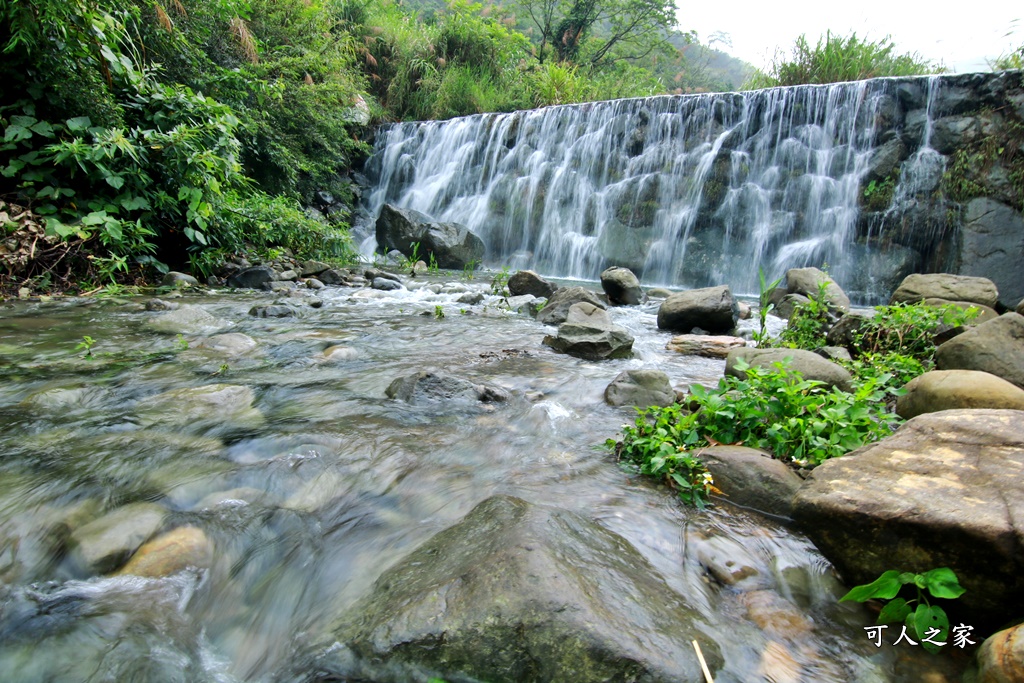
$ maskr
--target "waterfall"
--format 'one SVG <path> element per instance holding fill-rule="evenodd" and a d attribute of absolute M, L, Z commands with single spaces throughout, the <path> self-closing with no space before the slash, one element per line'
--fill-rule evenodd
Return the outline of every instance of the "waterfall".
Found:
<path fill-rule="evenodd" d="M 366 210 L 375 217 L 384 203 L 416 209 L 440 221 L 463 223 L 485 240 L 488 265 L 532 269 L 551 276 L 593 280 L 609 264 L 631 267 L 647 285 L 698 287 L 726 283 L 739 292 L 756 292 L 759 268 L 771 279 L 794 267 L 828 265 L 833 276 L 861 301 L 869 302 L 889 295 L 879 278 L 892 262 L 879 262 L 871 241 L 878 239 L 883 221 L 864 221 L 862 206 L 866 184 L 890 174 L 890 187 L 908 156 L 918 161 L 903 166 L 904 181 L 917 184 L 892 200 L 907 202 L 920 188 L 919 176 L 936 179 L 936 154 L 930 149 L 931 117 L 929 106 L 940 81 L 936 78 L 874 80 L 828 85 L 812 85 L 737 93 L 666 96 L 558 106 L 511 113 L 478 115 L 443 121 L 398 123 L 381 128 L 366 168 L 373 189 L 364 196 Z M 373 252 L 372 228 L 364 228 L 364 249 Z"/>

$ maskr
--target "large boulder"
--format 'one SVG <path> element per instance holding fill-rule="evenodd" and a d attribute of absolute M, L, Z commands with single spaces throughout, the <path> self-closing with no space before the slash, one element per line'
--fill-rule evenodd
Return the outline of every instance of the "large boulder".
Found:
<path fill-rule="evenodd" d="M 992 281 L 984 277 L 972 277 L 942 273 L 912 274 L 907 276 L 891 296 L 890 303 L 917 303 L 930 298 L 937 298 L 955 301 L 975 303 L 995 308 L 999 297 L 998 290 Z"/>
<path fill-rule="evenodd" d="M 976 618 L 1002 620 L 1015 615 L 1007 612 L 1009 606 L 1024 604 L 1024 491 L 1019 484 L 1024 467 L 1024 412 L 1012 410 L 952 410 L 925 414 L 908 421 L 891 436 L 841 458 L 832 459 L 814 469 L 794 498 L 794 519 L 851 585 L 870 582 L 889 569 L 921 572 L 946 565 L 955 571 L 966 591 L 956 603 Z"/>
<path fill-rule="evenodd" d="M 712 673 L 723 665 L 717 645 L 705 635 L 706 622 L 685 597 L 666 584 L 652 565 L 619 535 L 573 512 L 538 506 L 510 496 L 496 496 L 483 501 L 460 522 L 436 535 L 378 578 L 371 592 L 334 626 L 333 637 L 349 657 L 337 656 L 338 672 L 325 661 L 329 674 L 391 683 L 437 676 L 449 680 L 485 680 L 500 683 L 639 681 L 654 683 L 703 680 L 690 642 L 698 638 Z"/>
<path fill-rule="evenodd" d="M 1018 625 L 998 632 L 986 639 L 982 644 L 977 655 L 979 669 L 977 679 L 978 683 L 1019 683 L 1024 680 L 1024 625 Z"/>
<path fill-rule="evenodd" d="M 227 286 L 234 288 L 266 289 L 270 283 L 278 280 L 278 276 L 275 270 L 268 266 L 255 266 L 240 271 L 230 276 L 227 280 Z"/>
<path fill-rule="evenodd" d="M 1024 316 L 1016 313 L 1007 313 L 999 317 L 971 328 L 940 345 L 936 351 L 936 366 L 942 370 L 960 369 L 987 372 L 1002 378 L 1024 389 Z"/>
<path fill-rule="evenodd" d="M 788 362 L 789 370 L 798 372 L 806 379 L 820 381 L 831 387 L 835 387 L 845 391 L 852 391 L 853 383 L 852 375 L 843 367 L 813 352 L 799 349 L 771 348 L 752 348 L 748 347 L 731 350 L 726 359 L 725 374 L 743 379 L 747 374 L 736 366 L 741 359 L 751 366 L 769 368 L 780 362 Z"/>
<path fill-rule="evenodd" d="M 624 328 L 614 325 L 606 311 L 586 302 L 571 305 L 565 322 L 559 325 L 557 334 L 545 336 L 543 343 L 557 351 L 588 360 L 599 360 L 631 357 L 634 339 Z"/>
<path fill-rule="evenodd" d="M 478 384 L 466 379 L 446 374 L 429 371 L 420 372 L 393 380 L 385 392 L 389 398 L 416 405 L 443 402 L 484 403 L 503 402 L 509 398 L 509 392 L 502 388 L 485 384 Z"/>
<path fill-rule="evenodd" d="M 600 279 L 602 287 L 613 305 L 637 305 L 643 301 L 643 292 L 638 279 L 632 271 L 626 268 L 616 266 L 607 269 L 600 274 Z"/>
<path fill-rule="evenodd" d="M 376 238 L 379 250 L 386 253 L 396 249 L 407 257 L 412 257 L 415 243 L 419 245 L 417 255 L 423 258 L 432 253 L 436 262 L 441 268 L 462 269 L 471 262 L 478 262 L 482 260 L 485 250 L 484 242 L 466 227 L 459 224 L 434 222 L 429 216 L 411 209 L 403 209 L 385 203 L 376 224 Z"/>
<path fill-rule="evenodd" d="M 968 202 L 964 215 L 964 222 L 961 232 L 960 264 L 958 271 L 961 275 L 982 276 L 991 280 L 998 289 L 999 299 L 1004 306 L 1010 308 L 1024 296 L 1024 277 L 1021 273 L 1021 264 L 1024 259 L 1024 217 L 1011 207 L 989 198 L 977 198 Z"/>
<path fill-rule="evenodd" d="M 925 373 L 911 380 L 903 389 L 907 392 L 898 398 L 896 405 L 896 413 L 905 419 L 910 419 L 921 414 L 953 409 L 1004 409 L 1024 410 L 1024 390 L 997 376 L 984 372 L 969 370 L 938 370 Z"/>
<path fill-rule="evenodd" d="M 700 328 L 709 334 L 726 334 L 733 330 L 739 317 L 738 305 L 729 287 L 724 285 L 715 287 L 692 290 L 672 294 L 661 305 L 658 312 L 657 321 L 659 329 L 689 334 L 694 328 Z"/>
<path fill-rule="evenodd" d="M 668 375 L 658 370 L 641 369 L 623 371 L 605 388 L 605 399 L 610 405 L 617 406 L 627 405 L 642 408 L 653 406 L 668 406 L 675 402 L 676 396 Z"/>
<path fill-rule="evenodd" d="M 786 274 L 787 290 L 788 294 L 798 294 L 810 298 L 818 297 L 819 288 L 824 287 L 824 298 L 829 307 L 844 312 L 848 311 L 850 306 L 850 299 L 836 282 L 824 272 L 815 267 L 789 269 Z"/>
<path fill-rule="evenodd" d="M 738 505 L 774 515 L 789 517 L 792 512 L 792 499 L 803 481 L 792 468 L 762 451 L 747 447 L 726 445 L 706 448 L 699 451 L 699 459 L 703 461 L 712 475 L 715 487 L 721 491 L 726 500 Z"/>
<path fill-rule="evenodd" d="M 585 302 L 604 310 L 606 306 L 595 293 L 582 287 L 576 286 L 559 288 L 548 300 L 547 304 L 538 312 L 536 318 L 538 322 L 550 325 L 558 325 L 565 322 L 570 307 L 576 303 Z"/>
<path fill-rule="evenodd" d="M 523 270 L 515 273 L 509 277 L 507 284 L 508 289 L 511 296 L 531 295 L 535 297 L 547 299 L 551 297 L 558 288 L 553 284 L 543 278 L 535 272 L 528 270 Z"/>

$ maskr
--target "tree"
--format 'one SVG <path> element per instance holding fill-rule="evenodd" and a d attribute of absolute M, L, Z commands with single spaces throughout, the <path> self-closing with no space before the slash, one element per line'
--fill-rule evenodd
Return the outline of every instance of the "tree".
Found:
<path fill-rule="evenodd" d="M 541 63 L 551 55 L 558 60 L 598 68 L 620 60 L 633 60 L 642 58 L 657 50 L 667 48 L 666 36 L 675 23 L 675 0 L 517 0 L 517 7 L 527 15 L 540 34 L 540 45 L 536 56 Z"/>

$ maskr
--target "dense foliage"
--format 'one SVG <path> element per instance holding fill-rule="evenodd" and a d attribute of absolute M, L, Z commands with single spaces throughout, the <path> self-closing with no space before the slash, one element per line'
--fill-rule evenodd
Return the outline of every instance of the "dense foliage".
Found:
<path fill-rule="evenodd" d="M 798 37 L 789 56 L 777 54 L 766 72 L 757 72 L 744 87 L 749 89 L 782 86 L 831 83 L 889 76 L 908 76 L 942 72 L 941 66 L 926 61 L 918 55 L 911 53 L 900 53 L 889 37 L 874 41 L 860 38 L 854 33 L 846 37 L 828 32 L 812 45 L 804 34 Z"/>

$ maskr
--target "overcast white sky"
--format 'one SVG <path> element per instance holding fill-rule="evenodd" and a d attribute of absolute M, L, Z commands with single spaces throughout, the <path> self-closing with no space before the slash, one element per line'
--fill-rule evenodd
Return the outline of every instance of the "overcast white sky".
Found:
<path fill-rule="evenodd" d="M 845 36 L 854 31 L 861 37 L 877 40 L 889 34 L 900 52 L 916 52 L 928 60 L 940 61 L 952 72 L 966 72 L 987 69 L 986 59 L 992 59 L 1024 43 L 1024 3 L 1011 0 L 971 0 L 967 2 L 908 2 L 904 0 L 841 1 L 831 0 L 728 0 L 716 2 L 677 0 L 680 30 L 696 30 L 701 41 L 706 43 L 718 30 L 730 35 L 732 47 L 719 44 L 713 45 L 760 68 L 766 67 L 778 47 L 788 55 L 797 36 L 804 32 L 812 44 L 828 29 Z"/>

